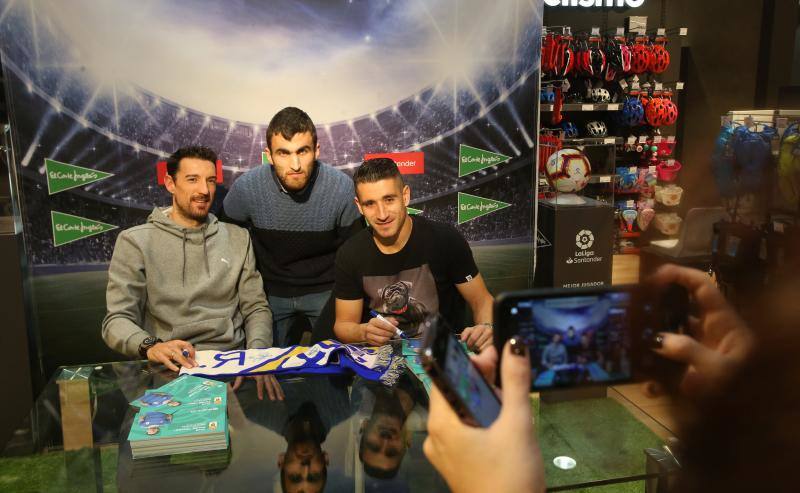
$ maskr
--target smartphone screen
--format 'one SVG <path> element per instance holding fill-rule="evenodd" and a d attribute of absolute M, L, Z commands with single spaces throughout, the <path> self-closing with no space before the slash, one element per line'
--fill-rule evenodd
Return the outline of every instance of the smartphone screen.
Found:
<path fill-rule="evenodd" d="M 533 389 L 545 389 L 567 387 L 596 383 L 615 383 L 631 379 L 630 341 L 628 340 L 632 295 L 631 291 L 607 291 L 589 295 L 519 298 L 506 300 L 502 308 L 508 311 L 503 318 L 509 322 L 512 333 L 517 334 L 528 347 L 531 357 Z"/>
<path fill-rule="evenodd" d="M 489 427 L 500 414 L 500 404 L 494 392 L 471 361 L 458 340 L 452 335 L 448 334 L 446 352 L 443 368 L 443 376 L 451 391 L 455 393 L 469 412 L 477 424 L 482 427 Z"/>

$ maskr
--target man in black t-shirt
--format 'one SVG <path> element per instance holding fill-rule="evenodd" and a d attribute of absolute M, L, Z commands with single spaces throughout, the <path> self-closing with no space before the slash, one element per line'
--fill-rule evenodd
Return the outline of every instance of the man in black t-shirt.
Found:
<path fill-rule="evenodd" d="M 343 342 L 365 342 L 377 345 L 385 344 L 394 336 L 398 328 L 408 335 L 415 335 L 420 323 L 427 315 L 438 312 L 458 331 L 464 326 L 465 302 L 470 305 L 476 325 L 463 329 L 461 337 L 472 350 L 480 350 L 492 345 L 492 299 L 478 270 L 467 242 L 455 228 L 417 216 L 412 219 L 407 213 L 411 190 L 404 182 L 395 163 L 388 158 L 368 159 L 356 170 L 354 177 L 357 206 L 371 226 L 352 236 L 337 252 L 335 264 L 335 335 Z"/>

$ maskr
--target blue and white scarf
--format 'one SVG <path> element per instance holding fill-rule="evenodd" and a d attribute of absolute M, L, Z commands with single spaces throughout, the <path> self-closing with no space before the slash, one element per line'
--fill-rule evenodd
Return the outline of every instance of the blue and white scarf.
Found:
<path fill-rule="evenodd" d="M 269 373 L 277 375 L 300 374 L 343 374 L 351 371 L 368 380 L 377 381 L 390 386 L 394 384 L 402 371 L 402 357 L 393 355 L 392 346 L 368 347 L 344 344 L 331 340 L 326 340 L 312 346 L 292 346 L 285 348 L 254 349 L 227 351 L 214 351 L 210 350 L 196 351 L 195 359 L 199 366 L 192 368 L 182 368 L 179 373 L 210 377 L 233 376 L 244 376 Z"/>

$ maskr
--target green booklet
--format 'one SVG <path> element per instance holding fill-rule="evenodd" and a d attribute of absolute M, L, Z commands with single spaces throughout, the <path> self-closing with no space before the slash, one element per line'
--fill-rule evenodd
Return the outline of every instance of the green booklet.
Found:
<path fill-rule="evenodd" d="M 174 437 L 180 437 L 199 436 L 211 434 L 224 434 L 227 430 L 227 424 L 226 407 L 214 404 L 206 406 L 186 406 L 171 410 L 164 409 L 155 411 L 147 409 L 140 410 L 135 417 L 129 436 L 130 441 L 161 439 L 166 439 Z"/>
<path fill-rule="evenodd" d="M 207 405 L 212 404 L 226 405 L 226 387 L 225 383 L 189 375 L 184 375 L 156 389 L 149 390 L 142 396 L 134 400 L 131 404 L 142 409 L 178 408 L 183 405 Z"/>
<path fill-rule="evenodd" d="M 130 404 L 140 408 L 134 418 L 128 438 L 130 442 L 133 457 L 137 458 L 215 450 L 227 448 L 229 440 L 227 414 L 226 384 L 212 380 L 188 375 L 184 375 L 157 389 L 149 390 Z"/>

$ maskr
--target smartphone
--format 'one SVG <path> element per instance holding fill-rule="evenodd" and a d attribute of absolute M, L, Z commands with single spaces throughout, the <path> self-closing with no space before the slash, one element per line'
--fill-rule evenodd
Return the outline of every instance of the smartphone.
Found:
<path fill-rule="evenodd" d="M 651 379 L 657 380 L 670 389 L 676 388 L 686 366 L 662 357 L 652 351 L 652 341 L 659 332 L 684 332 L 687 326 L 689 310 L 689 299 L 687 290 L 676 283 L 661 287 L 642 285 L 615 286 L 584 289 L 540 289 L 500 294 L 496 301 L 494 342 L 497 348 L 502 348 L 510 337 L 516 336 L 528 347 L 532 369 L 532 390 L 540 391 L 590 385 L 604 385 Z"/>
<path fill-rule="evenodd" d="M 448 401 L 454 410 L 465 423 L 479 427 L 489 427 L 499 415 L 501 404 L 492 387 L 483 377 L 478 369 L 474 366 L 458 338 L 452 333 L 448 324 L 440 315 L 433 315 L 423 322 L 425 338 L 420 353 L 423 366 L 433 382 Z"/>

